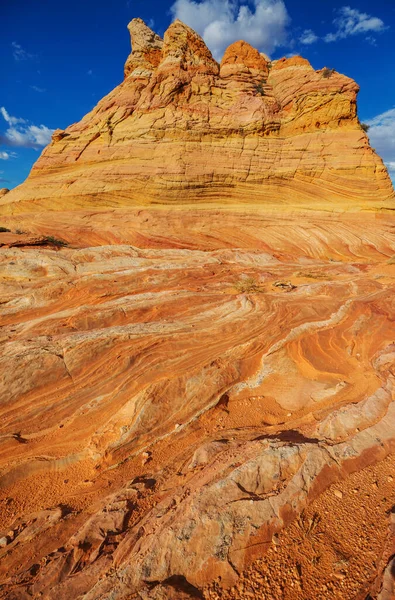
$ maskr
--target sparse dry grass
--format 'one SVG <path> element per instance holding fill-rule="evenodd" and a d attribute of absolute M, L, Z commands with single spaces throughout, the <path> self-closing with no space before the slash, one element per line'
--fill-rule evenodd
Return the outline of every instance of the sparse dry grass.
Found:
<path fill-rule="evenodd" d="M 239 280 L 234 286 L 238 292 L 243 293 L 261 293 L 264 291 L 262 287 L 256 281 L 253 277 L 249 277 Z"/>

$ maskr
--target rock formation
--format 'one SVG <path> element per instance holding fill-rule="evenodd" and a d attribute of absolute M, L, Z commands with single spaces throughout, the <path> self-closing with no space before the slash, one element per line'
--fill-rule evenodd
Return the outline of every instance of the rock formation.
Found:
<path fill-rule="evenodd" d="M 129 24 L 133 49 L 125 64 L 125 80 L 98 104 L 82 121 L 54 134 L 52 143 L 45 149 L 26 182 L 10 193 L 2 204 L 2 211 L 27 212 L 39 206 L 51 210 L 66 208 L 165 204 L 269 204 L 320 209 L 342 205 L 342 210 L 393 204 L 393 189 L 383 162 L 370 147 L 367 135 L 360 126 L 356 108 L 357 84 L 348 77 L 326 69 L 315 71 L 307 60 L 297 57 L 270 62 L 247 42 L 237 42 L 229 47 L 219 66 L 198 34 L 179 21 L 175 21 L 166 32 L 163 41 L 138 18 Z"/>
<path fill-rule="evenodd" d="M 197 34 L 177 20 L 160 40 L 140 19 L 129 24 L 134 49 L 125 64 L 125 81 L 78 124 L 56 131 L 26 182 L 3 197 L 0 206 L 0 244 L 1 338 L 0 365 L 0 597 L 17 600 L 29 598 L 103 600 L 261 599 L 389 600 L 393 587 L 393 537 L 395 417 L 394 391 L 395 363 L 395 230 L 393 190 L 380 158 L 373 152 L 356 116 L 356 83 L 340 74 L 315 70 L 300 56 L 272 63 L 245 42 L 232 43 L 219 66 Z"/>

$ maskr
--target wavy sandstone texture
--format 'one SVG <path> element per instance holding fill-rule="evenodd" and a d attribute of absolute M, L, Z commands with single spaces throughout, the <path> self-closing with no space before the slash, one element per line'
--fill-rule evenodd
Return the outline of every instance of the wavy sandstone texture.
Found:
<path fill-rule="evenodd" d="M 0 233 L 0 597 L 9 599 L 98 600 L 313 600 L 390 600 L 394 598 L 395 416 L 395 216 L 392 189 L 382 162 L 371 149 L 355 114 L 356 83 L 338 73 L 325 78 L 300 57 L 272 62 L 242 41 L 230 46 L 219 67 L 195 32 L 176 21 L 161 40 L 138 19 L 129 24 L 134 48 L 125 65 L 125 81 L 78 124 L 57 132 L 25 183 L 2 198 L 0 226 L 10 230 Z"/>
<path fill-rule="evenodd" d="M 368 139 L 359 122 L 356 109 L 357 84 L 348 77 L 325 69 L 316 72 L 307 60 L 297 57 L 271 62 L 246 42 L 236 42 L 229 47 L 219 66 L 198 34 L 179 21 L 175 21 L 166 32 L 163 40 L 137 18 L 129 24 L 133 49 L 125 64 L 125 80 L 78 123 L 54 133 L 52 143 L 45 149 L 26 182 L 10 193 L 2 200 L 2 211 L 18 212 L 38 209 L 61 210 L 65 207 L 145 205 L 156 204 L 258 204 L 263 202 L 320 209 L 341 205 L 341 209 L 384 206 L 393 203 L 393 189 L 383 162 L 370 147 Z"/>

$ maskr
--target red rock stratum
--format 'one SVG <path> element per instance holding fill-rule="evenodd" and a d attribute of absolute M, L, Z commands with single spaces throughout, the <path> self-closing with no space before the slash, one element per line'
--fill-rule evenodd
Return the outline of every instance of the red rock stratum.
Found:
<path fill-rule="evenodd" d="M 394 596 L 395 330 L 395 228 L 393 190 L 383 163 L 370 147 L 356 115 L 356 83 L 340 74 L 315 70 L 301 57 L 272 62 L 244 42 L 233 43 L 218 66 L 200 37 L 177 20 L 161 39 L 137 19 L 129 25 L 134 49 L 125 64 L 125 80 L 79 123 L 56 133 L 24 184 L 4 195 L 0 202 L 0 256 L 0 415 L 0 597 L 15 600 L 31 598 L 97 600 L 231 599 L 340 600 L 390 600 Z"/>

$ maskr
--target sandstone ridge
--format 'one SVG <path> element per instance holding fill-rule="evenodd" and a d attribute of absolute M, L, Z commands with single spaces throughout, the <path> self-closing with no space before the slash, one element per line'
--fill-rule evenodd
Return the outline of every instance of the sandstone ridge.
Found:
<path fill-rule="evenodd" d="M 43 152 L 25 183 L 7 194 L 0 204 L 2 214 L 70 208 L 148 205 L 152 204 L 173 205 L 245 205 L 352 210 L 393 206 L 393 189 L 384 164 L 371 147 L 357 117 L 356 101 L 358 86 L 352 79 L 328 69 L 315 71 L 306 59 L 295 57 L 271 62 L 245 41 L 236 42 L 227 49 L 220 65 L 214 59 L 202 39 L 190 28 L 178 20 L 171 24 L 162 39 L 139 18 L 129 24 L 133 50 L 125 63 L 125 80 L 104 98 L 79 122 L 54 133 L 52 142 Z"/>
<path fill-rule="evenodd" d="M 382 162 L 372 149 L 356 115 L 357 85 L 350 78 L 323 70 L 317 72 L 301 56 L 272 61 L 242 40 L 230 45 L 219 65 L 196 33 L 177 20 L 161 39 L 137 18 L 129 26 L 134 50 L 125 62 L 125 80 L 79 123 L 56 132 L 25 183 L 13 191 L 0 190 L 0 423 L 0 600 L 197 600 L 367 600 L 392 600 L 394 591 L 395 489 L 395 213 L 392 188 Z"/>

